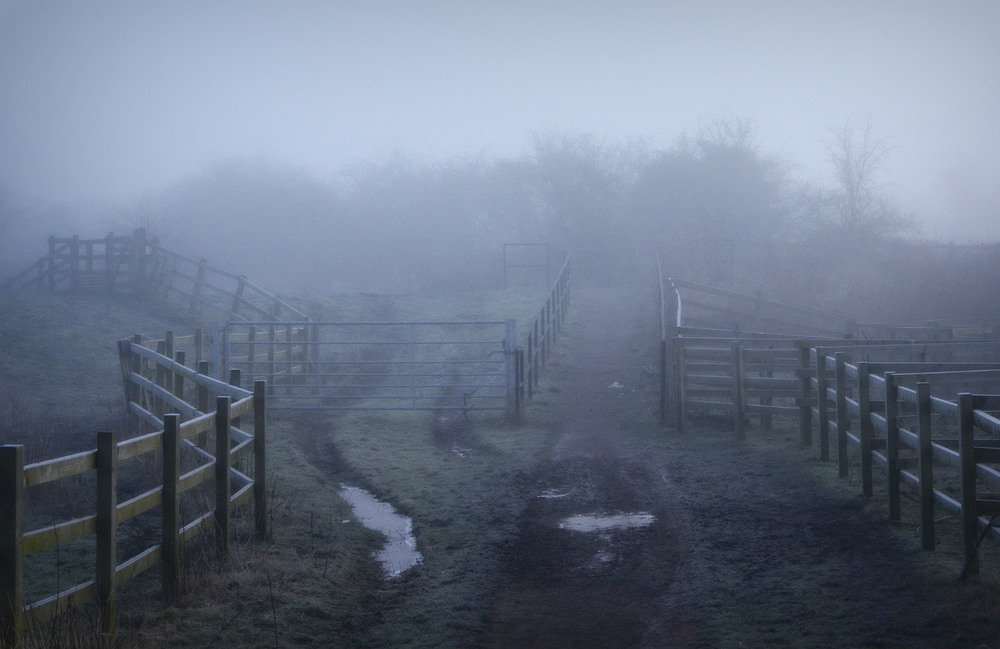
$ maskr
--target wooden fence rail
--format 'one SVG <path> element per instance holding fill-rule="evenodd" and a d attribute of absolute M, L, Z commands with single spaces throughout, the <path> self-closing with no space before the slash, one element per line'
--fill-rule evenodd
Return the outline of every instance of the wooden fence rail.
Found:
<path fill-rule="evenodd" d="M 177 298 L 188 307 L 189 311 L 198 312 L 205 309 L 222 314 L 229 320 L 267 320 L 277 322 L 291 320 L 309 320 L 308 315 L 240 275 L 209 265 L 205 259 L 193 259 L 154 244 L 150 248 L 149 294 L 162 298 L 171 297 Z"/>
<path fill-rule="evenodd" d="M 800 361 L 796 338 L 781 335 L 769 336 L 758 334 L 753 337 L 678 336 L 672 339 L 672 359 L 675 424 L 678 430 L 684 430 L 691 415 L 695 413 L 719 414 L 731 417 L 738 437 L 743 438 L 751 415 L 757 416 L 764 427 L 771 427 L 773 415 L 793 415 L 798 412 L 799 384 L 798 374 Z"/>
<path fill-rule="evenodd" d="M 48 253 L 23 271 L 6 282 L 7 287 L 13 289 L 33 287 L 52 291 L 126 293 L 134 293 L 144 288 L 147 284 L 150 251 L 144 230 L 139 229 L 129 236 L 116 236 L 112 233 L 103 238 L 95 239 L 81 239 L 78 234 L 68 238 L 48 237 Z"/>
<path fill-rule="evenodd" d="M 810 411 L 801 421 L 804 427 L 819 424 L 821 459 L 828 459 L 831 440 L 835 442 L 839 475 L 847 476 L 852 455 L 860 460 L 863 494 L 873 496 L 873 467 L 879 466 L 885 469 L 889 520 L 898 523 L 901 517 L 901 489 L 907 486 L 920 502 L 922 546 L 931 551 L 935 545 L 935 506 L 961 518 L 965 575 L 979 572 L 978 546 L 984 532 L 1000 539 L 1000 532 L 992 525 L 993 517 L 1000 514 L 1000 500 L 978 496 L 984 488 L 988 493 L 1000 493 L 1000 471 L 990 466 L 1000 464 L 1000 422 L 995 415 L 1000 408 L 1000 363 L 992 362 L 860 362 L 850 364 L 846 352 L 809 348 L 813 371 L 805 372 L 813 398 L 802 406 Z M 956 384 L 992 390 L 992 395 L 960 391 L 953 401 L 933 394 L 950 392 Z M 802 439 L 811 440 L 811 431 L 803 430 Z M 952 479 L 941 476 L 935 466 Z"/>
<path fill-rule="evenodd" d="M 835 338 L 799 339 L 794 335 L 713 327 L 711 317 L 696 322 L 678 317 L 672 325 L 672 371 L 661 361 L 661 392 L 671 376 L 677 428 L 682 431 L 691 412 L 721 413 L 732 420 L 737 437 L 742 438 L 752 415 L 768 428 L 774 415 L 798 416 L 801 441 L 813 445 L 813 428 L 818 428 L 820 458 L 828 461 L 834 448 L 840 476 L 848 476 L 851 461 L 859 462 L 864 496 L 873 496 L 875 467 L 884 469 L 890 521 L 901 521 L 902 489 L 910 489 L 919 501 L 922 547 L 931 551 L 935 545 L 935 508 L 943 509 L 961 520 L 965 576 L 979 571 L 979 544 L 987 535 L 1000 539 L 1000 530 L 992 524 L 1000 514 L 1000 398 L 1000 345 L 995 338 L 996 326 L 980 323 L 905 325 L 858 324 L 855 334 Z M 659 276 L 661 343 L 666 342 L 668 300 Z M 701 308 L 703 314 L 709 311 L 677 294 L 677 311 Z M 729 318 L 739 312 L 720 307 L 713 309 Z M 708 292 L 725 297 L 727 291 Z"/>
<path fill-rule="evenodd" d="M 113 433 L 99 432 L 95 450 L 25 466 L 23 446 L 0 446 L 0 598 L 0 642 L 19 647 L 28 623 L 41 623 L 70 608 L 95 601 L 101 632 L 115 633 L 116 588 L 160 561 L 162 590 L 169 601 L 176 593 L 180 583 L 180 552 L 182 545 L 209 529 L 216 529 L 216 547 L 223 556 L 228 550 L 231 509 L 254 498 L 256 534 L 266 535 L 266 485 L 265 462 L 266 424 L 266 383 L 259 381 L 252 393 L 186 367 L 181 351 L 176 361 L 131 341 L 122 341 L 123 372 L 130 411 L 155 430 L 127 440 L 117 441 Z M 96 536 L 96 565 L 94 579 L 63 590 L 41 600 L 24 603 L 24 556 L 90 536 Z M 37 529 L 25 530 L 25 496 L 29 489 L 93 472 L 96 476 L 96 513 L 85 517 Z M 117 555 L 117 526 L 159 506 L 162 510 L 162 536 L 159 542 L 124 560 Z M 161 485 L 118 503 L 119 469 L 128 461 L 151 453 L 159 454 L 162 473 Z M 182 495 L 214 477 L 215 507 L 183 523 L 180 509 Z M 182 474 L 181 450 L 200 464 Z M 240 417 L 253 416 L 253 434 L 239 429 Z M 239 467 L 253 457 L 253 477 Z M 198 402 L 193 406 L 185 398 L 186 392 Z M 211 394 L 216 396 L 213 411 L 208 405 Z M 215 437 L 211 450 L 206 449 L 210 435 Z"/>
<path fill-rule="evenodd" d="M 157 237 L 147 237 L 145 230 L 140 228 L 125 236 L 108 235 L 99 239 L 82 239 L 77 235 L 67 238 L 49 237 L 48 253 L 23 271 L 6 281 L 5 286 L 11 289 L 34 288 L 77 293 L 102 292 L 133 295 L 138 297 L 176 300 L 193 312 L 211 311 L 227 319 L 309 320 L 307 315 L 242 276 L 209 265 L 206 260 L 189 258 L 160 246 Z"/>

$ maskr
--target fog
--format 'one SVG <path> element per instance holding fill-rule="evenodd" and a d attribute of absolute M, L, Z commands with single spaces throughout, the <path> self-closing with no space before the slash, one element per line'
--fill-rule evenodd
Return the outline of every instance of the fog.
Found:
<path fill-rule="evenodd" d="M 995 119 L 1000 110 L 1000 2 L 901 1 L 505 2 L 46 2 L 0 0 L 0 186 L 6 202 L 44 229 L 76 227 L 85 236 L 148 211 L 170 216 L 164 192 L 199 184 L 228 164 L 262 164 L 299 172 L 321 186 L 340 188 L 346 170 L 400 160 L 447 165 L 456 160 L 515 160 L 532 153 L 538 133 L 586 134 L 611 143 L 643 142 L 651 150 L 666 149 L 719 118 L 753 121 L 759 150 L 784 162 L 793 178 L 823 186 L 833 181 L 829 147 L 832 129 L 868 123 L 889 145 L 879 180 L 901 212 L 915 214 L 925 238 L 966 243 L 1000 240 L 1000 130 Z M 198 212 L 197 202 L 186 202 L 183 210 Z M 214 217 L 206 204 L 201 220 Z"/>

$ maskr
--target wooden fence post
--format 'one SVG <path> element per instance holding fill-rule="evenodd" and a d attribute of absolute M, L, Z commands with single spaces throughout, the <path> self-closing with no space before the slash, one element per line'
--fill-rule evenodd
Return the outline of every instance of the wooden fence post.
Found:
<path fill-rule="evenodd" d="M 164 350 L 161 354 L 170 359 L 174 357 L 175 341 L 175 335 L 173 330 L 166 330 L 164 340 Z M 174 385 L 174 373 L 172 368 L 168 366 L 164 366 L 164 382 L 161 386 L 172 392 Z"/>
<path fill-rule="evenodd" d="M 164 416 L 162 486 L 162 507 L 163 511 L 162 528 L 161 586 L 165 601 L 172 602 L 178 594 L 180 585 L 180 497 L 179 488 L 180 464 L 180 441 L 179 414 L 173 413 Z"/>
<path fill-rule="evenodd" d="M 505 322 L 504 349 L 506 372 L 506 393 L 507 415 L 517 416 L 519 405 L 517 397 L 517 356 L 516 321 L 508 318 Z"/>
<path fill-rule="evenodd" d="M 248 358 L 248 374 L 254 376 L 256 372 L 255 362 L 256 358 L 256 347 L 255 340 L 257 327 L 254 325 L 250 325 L 248 329 L 248 350 L 247 354 Z"/>
<path fill-rule="evenodd" d="M 287 323 L 285 330 L 285 335 L 287 363 L 287 378 L 289 385 L 293 382 L 292 378 L 294 373 L 294 350 L 295 346 L 294 329 L 293 324 Z"/>
<path fill-rule="evenodd" d="M 229 370 L 229 385 L 237 387 L 241 387 L 242 380 L 241 375 L 241 370 L 237 368 L 234 368 Z M 231 426 L 238 429 L 240 428 L 240 417 L 232 417 L 230 424 Z"/>
<path fill-rule="evenodd" d="M 0 445 L 0 644 L 12 647 L 21 647 L 25 625 L 25 618 L 23 610 L 23 543 L 25 482 L 24 477 L 24 447 L 20 445 Z"/>
<path fill-rule="evenodd" d="M 115 282 L 115 275 L 120 263 L 115 254 L 114 232 L 110 232 L 104 239 L 105 276 L 106 290 L 109 295 L 114 293 Z"/>
<path fill-rule="evenodd" d="M 276 326 L 272 324 L 268 327 L 267 361 L 268 371 L 273 380 L 270 386 L 273 392 L 276 377 L 278 373 L 276 363 L 276 353 L 275 353 L 277 334 Z"/>
<path fill-rule="evenodd" d="M 132 286 L 134 295 L 141 295 L 146 286 L 147 274 L 147 250 L 146 233 L 144 228 L 137 228 L 132 235 L 131 258 L 130 269 L 132 273 Z"/>
<path fill-rule="evenodd" d="M 667 393 L 668 375 L 667 342 L 666 338 L 661 336 L 659 351 L 659 369 L 660 373 L 659 392 L 659 420 L 662 425 L 666 425 Z"/>
<path fill-rule="evenodd" d="M 816 347 L 816 358 L 817 400 L 820 453 L 820 460 L 829 461 L 829 421 L 827 367 L 827 357 L 823 349 Z"/>
<path fill-rule="evenodd" d="M 197 395 L 197 410 L 202 413 L 208 413 L 209 409 L 209 390 L 207 386 L 199 382 L 196 389 Z M 208 434 L 206 430 L 196 434 L 195 443 L 199 448 L 206 449 L 208 442 Z M 210 376 L 211 372 L 210 361 L 204 360 L 199 362 L 198 367 L 198 373 L 204 376 Z"/>
<path fill-rule="evenodd" d="M 212 321 L 210 331 L 210 347 L 209 351 L 210 373 L 213 378 L 220 378 L 222 370 L 221 368 L 223 349 L 222 335 L 218 321 Z"/>
<path fill-rule="evenodd" d="M 773 414 L 771 410 L 773 403 L 773 395 L 768 388 L 767 392 L 762 392 L 759 401 L 760 405 L 764 407 L 761 413 L 761 425 L 766 430 L 771 430 L 773 422 Z M 758 373 L 760 378 L 772 379 L 774 375 L 773 365 L 769 364 L 766 369 L 762 366 Z M 769 345 L 767 349 L 774 349 L 774 345 Z"/>
<path fill-rule="evenodd" d="M 887 371 L 884 375 L 885 381 L 885 415 L 887 432 L 886 449 L 887 462 L 888 500 L 890 521 L 894 524 L 899 524 L 901 519 L 899 445 L 898 402 L 898 383 L 894 373 Z"/>
<path fill-rule="evenodd" d="M 202 413 L 207 413 L 209 408 L 209 390 L 207 386 L 199 382 L 196 389 L 197 395 L 197 410 Z M 198 363 L 197 370 L 199 374 L 207 377 L 211 375 L 211 369 L 209 361 L 203 360 Z"/>
<path fill-rule="evenodd" d="M 518 346 L 516 350 L 515 391 L 516 398 L 515 411 L 520 415 L 525 396 L 524 381 L 524 347 Z"/>
<path fill-rule="evenodd" d="M 173 378 L 172 393 L 178 400 L 183 401 L 184 399 L 184 375 L 179 372 L 173 372 Z M 186 355 L 184 351 L 176 351 L 174 355 L 176 363 L 181 366 L 185 365 Z"/>
<path fill-rule="evenodd" d="M 220 559 L 228 555 L 230 520 L 230 492 L 229 465 L 231 444 L 230 415 L 230 396 L 219 396 L 216 400 L 215 431 L 216 436 L 215 453 L 216 457 L 214 469 L 216 501 L 215 506 L 215 516 L 216 548 Z"/>
<path fill-rule="evenodd" d="M 963 542 L 964 576 L 971 576 L 979 573 L 978 538 L 978 517 L 976 487 L 976 468 L 974 438 L 974 411 L 973 394 L 961 392 L 958 396 L 959 418 L 959 448 L 961 472 L 961 522 Z"/>
<path fill-rule="evenodd" d="M 155 375 L 154 380 L 156 385 L 161 388 L 167 389 L 168 383 L 167 369 L 158 362 L 155 365 Z M 161 419 L 165 411 L 165 403 L 163 398 L 159 396 L 153 396 L 153 403 L 154 405 L 153 412 L 156 417 Z M 167 354 L 167 344 L 165 340 L 158 340 L 156 352 L 163 357 Z"/>
<path fill-rule="evenodd" d="M 527 399 L 531 400 L 533 397 L 535 377 L 535 370 L 532 368 L 535 362 L 534 358 L 533 347 L 534 342 L 532 338 L 533 333 L 529 332 L 526 341 L 525 371 L 527 375 L 526 387 Z"/>
<path fill-rule="evenodd" d="M 932 406 L 929 382 L 918 382 L 916 386 L 918 403 L 919 477 L 920 500 L 921 506 L 921 528 L 922 546 L 924 550 L 935 550 L 935 538 L 933 470 L 932 425 Z"/>
<path fill-rule="evenodd" d="M 859 405 L 859 428 L 863 495 L 870 499 L 873 495 L 873 464 L 872 449 L 873 426 L 871 418 L 870 381 L 869 362 L 859 362 L 857 366 L 859 391 L 858 397 Z"/>
<path fill-rule="evenodd" d="M 680 338 L 674 337 L 675 362 L 674 377 L 676 428 L 678 432 L 683 432 L 686 419 L 686 406 L 687 396 L 686 392 L 687 388 L 686 381 L 686 348 Z"/>
<path fill-rule="evenodd" d="M 130 403 L 140 404 L 141 398 L 141 389 L 137 384 L 132 381 L 131 376 L 133 372 L 138 373 L 141 368 L 138 360 L 132 352 L 131 347 L 132 344 L 141 344 L 142 335 L 135 335 L 130 339 L 123 339 L 118 342 L 119 352 L 119 357 L 126 399 Z"/>
<path fill-rule="evenodd" d="M 247 280 L 245 276 L 240 276 L 238 282 L 237 287 L 234 293 L 234 298 L 231 310 L 230 316 L 234 316 L 238 314 L 240 306 L 242 302 Z"/>
<path fill-rule="evenodd" d="M 266 442 L 267 429 L 266 422 L 266 381 L 257 379 L 254 383 L 254 456 L 255 461 L 254 474 L 255 524 L 257 536 L 263 539 L 268 538 L 267 514 Z"/>
<path fill-rule="evenodd" d="M 196 366 L 199 365 L 204 358 L 203 347 L 203 329 L 199 327 L 195 329 L 194 333 L 195 361 Z"/>
<path fill-rule="evenodd" d="M 539 383 L 540 362 L 539 355 L 540 348 L 539 341 L 539 320 L 536 318 L 533 323 L 533 330 L 531 336 L 531 345 L 532 379 L 535 387 L 538 387 Z"/>
<path fill-rule="evenodd" d="M 732 394 L 734 426 L 736 436 L 738 440 L 744 440 L 746 424 L 745 418 L 746 406 L 746 399 L 744 378 L 745 374 L 745 359 L 744 348 L 738 343 L 732 345 L 732 368 L 733 390 Z"/>
<path fill-rule="evenodd" d="M 846 359 L 846 354 L 842 352 L 835 352 L 835 363 L 836 407 L 837 431 L 838 463 L 838 471 L 841 478 L 848 476 L 848 435 L 850 428 L 850 420 L 847 408 Z"/>
<path fill-rule="evenodd" d="M 805 341 L 798 341 L 796 345 L 799 352 L 798 381 L 799 385 L 798 392 L 800 438 L 803 446 L 811 446 L 812 438 L 811 371 L 810 373 L 811 350 Z"/>
<path fill-rule="evenodd" d="M 116 545 L 117 529 L 117 476 L 118 448 L 114 433 L 110 432 L 98 432 L 96 461 L 97 475 L 96 541 L 96 562 L 97 566 L 95 584 L 99 630 L 113 638 L 115 634 L 117 613 L 115 593 L 116 587 L 117 549 Z"/>
<path fill-rule="evenodd" d="M 80 239 L 79 235 L 73 235 L 69 243 L 69 259 L 70 291 L 76 294 L 80 289 L 79 278 Z"/>
<path fill-rule="evenodd" d="M 319 346 L 319 328 L 314 324 L 305 325 L 306 330 L 306 334 L 305 338 L 307 343 L 306 359 L 310 362 L 306 372 L 312 377 L 316 376 L 320 371 L 318 364 L 320 359 Z M 251 332 L 250 336 L 253 340 L 253 332 L 256 328 L 251 325 Z M 319 379 L 317 376 L 315 384 L 319 385 Z"/>
<path fill-rule="evenodd" d="M 56 237 L 51 235 L 48 238 L 49 249 L 48 260 L 48 287 L 50 291 L 54 291 L 56 283 Z"/>

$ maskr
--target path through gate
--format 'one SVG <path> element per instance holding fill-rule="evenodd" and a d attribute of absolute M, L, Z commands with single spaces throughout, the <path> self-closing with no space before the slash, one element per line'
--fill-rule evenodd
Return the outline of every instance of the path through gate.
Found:
<path fill-rule="evenodd" d="M 239 369 L 243 384 L 259 379 L 267 380 L 269 410 L 388 410 L 517 411 L 516 322 L 508 321 L 431 322 L 228 322 L 224 334 L 224 363 L 229 370 Z"/>

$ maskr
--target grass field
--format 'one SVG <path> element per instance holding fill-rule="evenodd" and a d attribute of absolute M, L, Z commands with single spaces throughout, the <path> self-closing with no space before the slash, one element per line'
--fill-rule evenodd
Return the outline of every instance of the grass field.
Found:
<path fill-rule="evenodd" d="M 136 646 L 428 646 L 461 646 L 484 619 L 498 547 L 510 539 L 528 491 L 517 484 L 550 440 L 545 432 L 488 414 L 457 418 L 405 412 L 381 414 L 305 415 L 271 414 L 269 425 L 269 462 L 272 538 L 266 542 L 249 542 L 249 522 L 237 526 L 237 549 L 223 567 L 198 543 L 186 549 L 189 560 L 184 592 L 178 603 L 166 608 L 157 595 L 155 573 L 127 585 L 122 596 L 122 640 Z M 120 437 L 129 437 L 115 342 L 136 332 L 159 338 L 168 328 L 181 334 L 205 323 L 179 313 L 117 298 L 19 293 L 8 296 L 0 321 L 0 443 L 26 443 L 29 463 L 93 447 L 95 430 L 117 429 Z M 357 320 L 488 319 L 516 318 L 525 331 L 544 298 L 543 294 L 499 291 L 442 298 L 368 295 L 299 299 L 317 319 Z M 412 518 L 424 564 L 396 579 L 386 580 L 371 555 L 381 543 L 379 536 L 357 524 L 338 492 L 342 483 L 363 487 Z M 78 550 L 71 547 L 28 558 L 27 593 L 40 596 L 89 576 L 93 541 Z M 52 492 L 31 494 L 34 519 L 82 513 L 54 506 L 68 499 L 84 507 L 91 501 L 86 480 L 74 482 L 57 501 Z M 86 609 L 79 626 L 63 624 L 57 631 L 87 637 Z M 55 636 L 39 630 L 35 642 L 50 645 Z"/>
<path fill-rule="evenodd" d="M 551 453 L 556 428 L 551 407 L 561 384 L 554 374 L 530 402 L 522 422 L 511 422 L 500 416 L 440 417 L 427 413 L 274 414 L 269 418 L 270 539 L 255 542 L 249 517 L 239 517 L 234 526 L 233 551 L 223 565 L 216 561 L 210 539 L 187 546 L 183 594 L 169 606 L 159 598 L 156 569 L 122 588 L 119 647 L 468 647 L 487 624 L 504 557 L 517 541 L 518 523 L 537 490 L 537 468 Z M 781 422 L 770 432 L 754 426 L 741 444 L 719 422 L 695 422 L 687 433 L 666 432 L 645 413 L 619 437 L 626 456 L 653 478 L 647 496 L 674 503 L 682 566 L 678 579 L 695 603 L 695 621 L 708 646 L 866 646 L 906 637 L 906 646 L 980 646 L 982 639 L 999 638 L 1000 546 L 983 546 L 983 576 L 959 582 L 961 553 L 955 518 L 941 517 L 937 552 L 920 552 L 917 505 L 905 499 L 901 526 L 888 525 L 884 490 L 863 500 L 858 475 L 839 480 L 835 465 L 818 461 L 816 448 L 802 448 L 792 422 Z M 0 443 L 27 442 L 35 460 L 93 446 L 93 431 L 121 424 L 122 390 L 114 341 L 137 331 L 159 337 L 168 327 L 183 333 L 201 322 L 121 300 L 20 294 L 10 297 L 0 315 Z M 532 317 L 543 296 L 496 292 L 433 298 L 357 295 L 328 298 L 290 298 L 324 319 L 518 318 L 519 325 Z M 388 580 L 372 557 L 383 539 L 360 525 L 338 493 L 343 484 L 362 487 L 412 519 L 423 564 Z M 93 632 L 92 613 L 86 610 L 32 634 L 32 646 L 107 646 Z M 58 561 L 38 557 L 31 587 L 40 592 L 81 572 L 89 551 L 65 548 Z M 37 498 L 41 515 L 58 511 L 54 504 L 86 499 L 84 480 Z M 575 340 L 573 315 L 554 365 Z M 866 547 L 863 555 L 843 552 L 845 542 Z"/>

